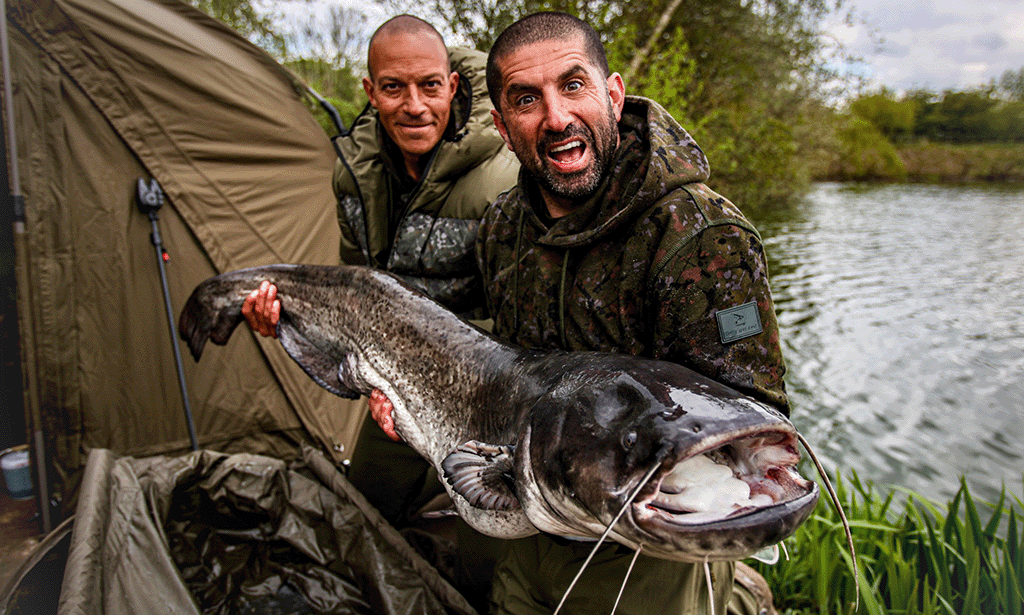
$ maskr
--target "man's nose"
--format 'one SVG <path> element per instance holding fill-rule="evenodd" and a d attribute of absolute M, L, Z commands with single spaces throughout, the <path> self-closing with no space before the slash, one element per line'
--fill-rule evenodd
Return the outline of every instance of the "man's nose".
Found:
<path fill-rule="evenodd" d="M 546 113 L 545 118 L 545 128 L 549 131 L 555 133 L 562 133 L 574 120 L 570 105 L 560 97 L 556 96 L 547 99 L 545 109 Z"/>
<path fill-rule="evenodd" d="M 418 87 L 413 86 L 408 89 L 404 107 L 406 112 L 410 115 L 419 115 L 425 113 L 427 110 L 423 94 L 419 91 Z"/>

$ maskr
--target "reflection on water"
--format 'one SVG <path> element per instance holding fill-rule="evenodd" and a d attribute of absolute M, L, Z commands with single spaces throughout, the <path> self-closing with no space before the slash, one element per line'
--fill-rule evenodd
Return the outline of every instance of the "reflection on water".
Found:
<path fill-rule="evenodd" d="M 948 499 L 956 491 L 960 475 L 966 475 L 974 495 L 993 500 L 1003 483 L 1015 495 L 1021 496 L 1024 461 L 1024 191 L 1018 189 L 909 186 L 856 187 L 822 183 L 802 204 L 781 211 L 749 212 L 765 241 L 789 373 L 787 377 L 795 423 L 815 447 L 829 471 L 855 469 L 863 479 L 908 487 L 934 498 Z"/>

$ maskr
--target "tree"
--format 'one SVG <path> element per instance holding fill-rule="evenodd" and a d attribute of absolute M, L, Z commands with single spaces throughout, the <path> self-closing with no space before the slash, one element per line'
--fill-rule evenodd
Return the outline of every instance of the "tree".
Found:
<path fill-rule="evenodd" d="M 857 116 L 869 122 L 890 141 L 906 140 L 913 135 L 918 113 L 918 102 L 912 98 L 897 100 L 892 92 L 883 88 L 880 92 L 859 97 L 851 102 L 850 109 Z"/>
<path fill-rule="evenodd" d="M 1005 71 L 1000 79 L 999 88 L 1002 93 L 1009 99 L 1016 102 L 1024 102 L 1024 66 L 1015 71 L 1011 70 Z"/>
<path fill-rule="evenodd" d="M 987 87 L 973 90 L 960 91 L 946 90 L 938 101 L 927 103 L 918 122 L 918 134 L 937 141 L 966 142 L 981 142 L 999 140 L 999 136 L 991 121 L 991 115 L 999 101 L 994 98 L 992 89 Z"/>
<path fill-rule="evenodd" d="M 840 125 L 837 133 L 840 144 L 838 154 L 832 162 L 832 167 L 829 172 L 836 177 L 861 181 L 866 180 L 897 180 L 906 178 L 907 169 L 891 142 L 870 122 L 854 114 L 846 118 Z"/>
<path fill-rule="evenodd" d="M 366 14 L 357 9 L 330 5 L 321 13 L 307 13 L 304 19 L 293 19 L 282 33 L 286 46 L 284 62 L 286 66 L 327 99 L 337 110 L 345 126 L 349 126 L 368 101 L 360 83 L 366 67 L 363 60 L 369 37 L 369 26 Z M 325 115 L 318 113 L 318 118 L 329 133 L 333 134 L 336 129 Z"/>

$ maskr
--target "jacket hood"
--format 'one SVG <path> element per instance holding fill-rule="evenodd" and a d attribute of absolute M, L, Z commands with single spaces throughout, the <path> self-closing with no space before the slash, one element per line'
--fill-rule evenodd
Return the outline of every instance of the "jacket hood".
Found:
<path fill-rule="evenodd" d="M 450 47 L 449 54 L 452 70 L 460 75 L 459 86 L 453 101 L 450 122 L 439 146 L 434 153 L 422 181 L 447 182 L 462 176 L 467 171 L 490 159 L 505 143 L 493 128 L 493 120 L 490 113 L 491 106 L 487 92 L 485 71 L 480 59 L 480 53 L 464 47 Z M 368 103 L 348 131 L 336 138 L 336 147 L 352 173 L 338 174 L 336 187 L 346 193 L 355 193 L 357 179 L 362 182 L 366 176 L 381 173 L 382 160 L 387 156 L 380 156 L 385 136 L 375 109 Z"/>
<path fill-rule="evenodd" d="M 521 170 L 518 190 L 530 185 L 526 195 L 531 206 L 527 210 L 528 221 L 542 233 L 537 243 L 557 247 L 579 247 L 595 242 L 647 210 L 654 201 L 683 185 L 707 180 L 711 171 L 706 157 L 691 136 L 657 102 L 641 97 L 627 96 L 619 125 L 620 141 L 611 169 L 592 197 L 580 205 L 571 213 L 550 223 L 543 220 L 536 210 L 545 205 L 532 180 L 523 181 L 525 171 Z"/>

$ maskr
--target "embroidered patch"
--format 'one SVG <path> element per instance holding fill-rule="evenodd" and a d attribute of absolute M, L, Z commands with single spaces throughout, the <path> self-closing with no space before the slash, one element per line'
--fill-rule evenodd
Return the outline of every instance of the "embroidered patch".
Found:
<path fill-rule="evenodd" d="M 735 341 L 761 333 L 763 329 L 756 303 L 752 301 L 742 305 L 719 311 L 716 314 L 721 340 L 723 344 Z"/>

